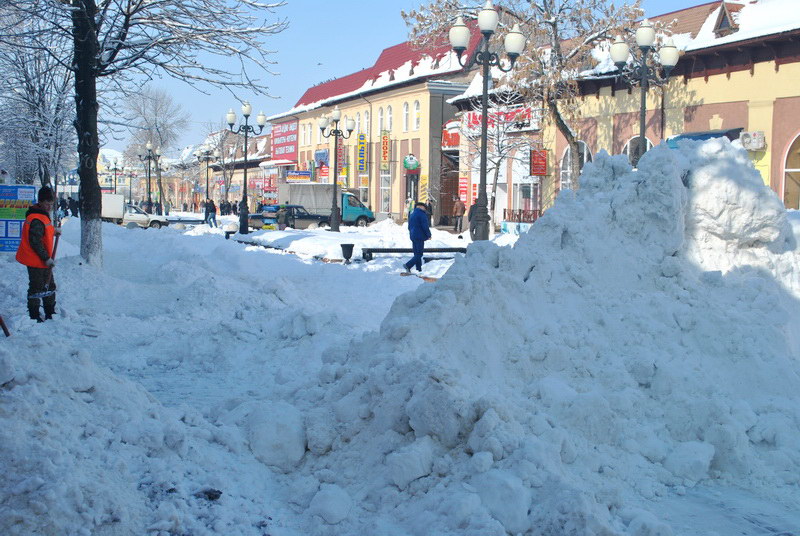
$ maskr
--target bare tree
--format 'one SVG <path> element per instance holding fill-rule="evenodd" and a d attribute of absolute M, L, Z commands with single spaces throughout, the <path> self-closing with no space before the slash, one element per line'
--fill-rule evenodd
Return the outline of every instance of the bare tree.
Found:
<path fill-rule="evenodd" d="M 138 75 L 150 80 L 157 71 L 192 84 L 208 84 L 235 92 L 242 89 L 267 94 L 264 83 L 252 77 L 252 72 L 265 69 L 271 62 L 262 40 L 286 28 L 286 21 L 267 23 L 256 16 L 270 14 L 284 2 L 266 3 L 248 0 L 5 0 L 5 4 L 16 16 L 42 21 L 42 31 L 19 31 L 11 25 L 0 23 L 0 41 L 10 36 L 23 37 L 27 48 L 45 50 L 75 74 L 76 130 L 78 142 L 82 224 L 81 254 L 89 263 L 102 264 L 102 248 L 100 220 L 101 199 L 96 164 L 99 149 L 97 120 L 99 104 L 97 86 L 98 80 L 104 79 L 113 87 L 123 90 L 132 77 Z M 71 39 L 71 55 L 51 48 L 51 40 L 55 37 Z"/>
<path fill-rule="evenodd" d="M 133 96 L 125 101 L 125 112 L 130 118 L 132 141 L 140 150 L 149 140 L 156 147 L 160 147 L 162 153 L 174 147 L 179 138 L 182 130 L 186 128 L 188 121 L 184 111 L 180 105 L 175 102 L 171 96 L 162 90 L 150 87 L 145 87 L 140 94 Z M 159 192 L 160 208 L 165 201 L 161 173 L 161 166 L 155 166 L 157 185 Z M 161 208 L 157 211 L 161 215 Z"/>
<path fill-rule="evenodd" d="M 212 151 L 219 154 L 213 165 L 215 167 L 219 167 L 222 173 L 224 190 L 224 199 L 228 200 L 232 180 L 234 172 L 234 168 L 236 153 L 238 146 L 243 143 L 243 138 L 237 134 L 235 134 L 224 125 L 207 124 L 208 134 L 206 138 L 205 145 Z"/>
<path fill-rule="evenodd" d="M 540 109 L 525 103 L 517 93 L 509 88 L 497 88 L 490 97 L 487 138 L 487 172 L 492 174 L 489 212 L 490 218 L 494 220 L 497 188 L 502 167 L 510 161 L 526 162 L 525 150 L 529 149 L 532 142 L 530 138 L 521 134 L 522 129 L 530 128 L 531 121 L 538 121 Z M 476 118 L 466 113 L 462 118 L 462 132 L 466 133 L 471 154 L 479 153 L 481 141 L 479 124 L 472 125 L 470 120 Z M 480 97 L 471 99 L 473 109 L 480 109 Z"/>
<path fill-rule="evenodd" d="M 73 81 L 71 71 L 58 64 L 52 56 L 43 50 L 27 50 L 18 39 L 10 39 L 0 43 L 0 72 L 4 73 L 0 81 L 0 108 L 5 119 L 2 148 L 2 160 L 14 162 L 14 175 L 32 184 L 36 178 L 41 185 L 50 184 L 51 179 L 66 167 L 68 158 L 72 153 L 70 146 L 74 146 L 74 134 L 70 130 L 74 110 L 70 96 Z M 35 29 L 40 22 L 36 20 L 16 20 L 20 28 Z M 54 40 L 52 46 L 66 51 L 68 43 Z"/>
<path fill-rule="evenodd" d="M 607 0 L 506 0 L 496 4 L 501 14 L 497 37 L 492 43 L 501 43 L 503 35 L 509 31 L 514 23 L 518 23 L 527 39 L 527 44 L 515 67 L 506 77 L 506 81 L 528 100 L 541 102 L 546 111 L 545 120 L 553 122 L 570 147 L 572 177 L 578 177 L 579 169 L 578 133 L 575 125 L 578 109 L 578 81 L 581 74 L 596 65 L 591 51 L 610 40 L 615 33 L 624 33 L 623 29 L 633 27 L 635 20 L 643 15 L 639 0 L 634 0 L 619 7 Z M 458 14 L 474 19 L 484 2 L 476 0 L 466 3 L 461 0 L 436 0 L 402 15 L 412 31 L 412 40 L 420 46 L 442 41 L 447 29 L 453 25 Z"/>

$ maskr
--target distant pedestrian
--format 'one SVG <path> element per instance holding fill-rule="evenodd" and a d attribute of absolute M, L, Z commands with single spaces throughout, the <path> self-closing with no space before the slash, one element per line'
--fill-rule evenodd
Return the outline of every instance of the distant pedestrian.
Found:
<path fill-rule="evenodd" d="M 238 203 L 234 202 L 232 205 L 233 214 L 238 216 L 239 212 L 239 208 L 240 208 Z"/>
<path fill-rule="evenodd" d="M 165 216 L 169 216 L 172 206 L 168 199 L 164 204 L 164 210 Z"/>
<path fill-rule="evenodd" d="M 283 230 L 287 227 L 288 221 L 288 212 L 285 206 L 281 205 L 276 213 L 276 219 L 278 226 L 278 230 Z"/>
<path fill-rule="evenodd" d="M 216 216 L 216 206 L 213 200 L 207 199 L 205 203 L 206 217 L 206 221 L 210 227 L 217 227 Z"/>
<path fill-rule="evenodd" d="M 77 200 L 74 199 L 70 196 L 68 199 L 68 204 L 70 212 L 73 217 L 77 217 L 79 214 L 79 208 Z"/>
<path fill-rule="evenodd" d="M 410 273 L 411 267 L 416 266 L 418 272 L 422 272 L 422 261 L 424 249 L 424 242 L 430 239 L 431 235 L 428 215 L 426 211 L 427 207 L 425 203 L 418 202 L 410 215 L 408 225 L 410 238 L 412 242 L 413 257 L 408 262 L 404 264 L 405 273 Z"/>
<path fill-rule="evenodd" d="M 20 237 L 20 242 L 16 255 L 16 260 L 27 267 L 29 281 L 27 299 L 27 304 L 30 318 L 39 322 L 44 322 L 40 315 L 40 298 L 44 304 L 45 319 L 51 319 L 55 311 L 55 293 L 56 287 L 51 270 L 55 264 L 53 257 L 54 251 L 54 237 L 61 234 L 60 229 L 54 226 L 50 217 L 54 201 L 53 191 L 47 186 L 43 186 L 39 191 L 37 197 L 38 203 L 33 205 L 28 209 Z"/>
<path fill-rule="evenodd" d="M 183 212 L 187 212 L 188 210 L 188 206 L 186 202 L 183 202 L 182 207 Z"/>
<path fill-rule="evenodd" d="M 474 202 L 470 207 L 468 212 L 468 216 L 469 230 L 470 236 L 473 241 L 475 240 L 477 226 L 476 215 L 476 205 Z"/>
<path fill-rule="evenodd" d="M 456 198 L 455 201 L 453 211 L 454 222 L 454 226 L 453 230 L 460 234 L 462 231 L 463 221 L 463 217 L 466 211 L 466 207 L 464 203 L 460 198 Z"/>

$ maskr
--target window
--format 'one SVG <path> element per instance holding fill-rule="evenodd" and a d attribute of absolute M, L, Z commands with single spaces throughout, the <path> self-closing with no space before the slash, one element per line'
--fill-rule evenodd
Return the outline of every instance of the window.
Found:
<path fill-rule="evenodd" d="M 361 131 L 361 114 L 357 112 L 355 120 L 356 132 L 356 133 L 360 133 Z"/>
<path fill-rule="evenodd" d="M 348 202 L 348 206 L 355 207 L 361 207 L 363 206 L 358 199 L 354 196 L 347 196 Z"/>
<path fill-rule="evenodd" d="M 403 132 L 407 132 L 409 127 L 409 106 L 407 102 L 403 102 L 403 113 L 402 126 Z"/>
<path fill-rule="evenodd" d="M 378 109 L 378 125 L 379 135 L 384 129 L 385 131 L 384 124 L 384 111 L 382 107 Z"/>
<path fill-rule="evenodd" d="M 367 110 L 364 115 L 365 131 L 365 133 L 369 138 L 371 125 L 370 124 L 370 114 Z"/>
<path fill-rule="evenodd" d="M 415 100 L 414 105 L 414 130 L 417 131 L 420 129 L 421 123 L 421 117 L 420 102 Z"/>
<path fill-rule="evenodd" d="M 391 170 L 380 170 L 380 208 L 381 212 L 390 212 L 391 206 L 391 197 L 390 193 L 391 183 Z"/>
<path fill-rule="evenodd" d="M 575 189 L 578 185 L 578 177 L 572 177 L 572 172 L 570 163 L 571 157 L 571 148 L 568 146 L 561 161 L 560 172 L 561 189 Z M 590 151 L 587 144 L 581 140 L 577 142 L 579 149 L 579 168 L 581 171 L 586 162 L 590 162 L 592 159 Z"/>
<path fill-rule="evenodd" d="M 392 107 L 388 105 L 387 110 L 387 130 L 392 131 L 393 129 L 393 120 Z"/>
<path fill-rule="evenodd" d="M 622 153 L 629 157 L 629 161 L 635 168 L 641 156 L 639 145 L 640 136 L 635 136 L 629 140 L 623 149 Z M 646 151 L 649 151 L 653 146 L 649 139 L 646 139 Z"/>

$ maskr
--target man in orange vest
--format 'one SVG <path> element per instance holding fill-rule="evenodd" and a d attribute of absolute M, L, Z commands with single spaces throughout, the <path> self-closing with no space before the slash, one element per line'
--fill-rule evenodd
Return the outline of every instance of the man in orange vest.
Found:
<path fill-rule="evenodd" d="M 31 319 L 41 322 L 45 321 L 40 317 L 40 296 L 44 304 L 45 319 L 51 319 L 55 311 L 55 292 L 56 286 L 52 274 L 52 269 L 55 263 L 53 258 L 54 236 L 60 235 L 61 231 L 53 225 L 50 216 L 53 208 L 54 198 L 53 191 L 47 186 L 43 186 L 38 193 L 38 203 L 31 206 L 26 214 L 26 218 L 22 231 L 20 244 L 16 256 L 17 261 L 27 266 L 29 278 L 28 297 L 28 308 Z"/>

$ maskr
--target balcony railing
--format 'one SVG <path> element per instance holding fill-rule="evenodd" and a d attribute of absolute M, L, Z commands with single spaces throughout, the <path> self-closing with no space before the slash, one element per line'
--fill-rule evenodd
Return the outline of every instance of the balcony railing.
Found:
<path fill-rule="evenodd" d="M 541 211 L 537 209 L 533 210 L 511 209 L 504 209 L 503 213 L 504 221 L 523 223 L 533 223 L 540 217 Z"/>

